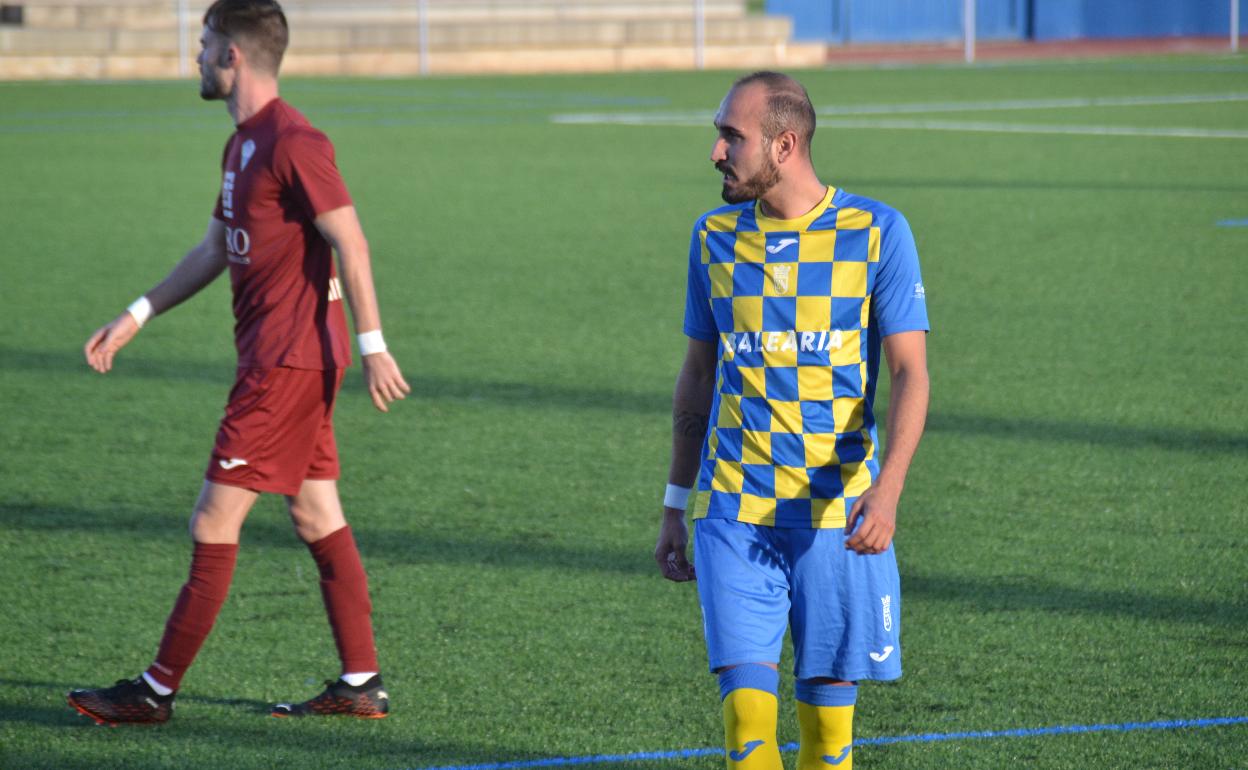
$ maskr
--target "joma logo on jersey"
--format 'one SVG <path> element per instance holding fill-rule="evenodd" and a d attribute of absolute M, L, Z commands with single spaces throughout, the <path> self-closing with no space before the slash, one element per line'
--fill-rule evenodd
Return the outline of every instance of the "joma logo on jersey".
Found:
<path fill-rule="evenodd" d="M 728 333 L 726 343 L 727 348 L 737 353 L 761 352 L 786 352 L 790 351 L 811 352 L 838 350 L 843 346 L 843 333 L 839 330 L 826 330 L 818 332 L 805 331 Z"/>
<path fill-rule="evenodd" d="M 882 605 L 882 611 L 883 627 L 886 632 L 891 632 L 893 626 L 893 622 L 891 612 L 891 595 L 885 595 L 881 597 Z"/>
<path fill-rule="evenodd" d="M 235 172 L 231 171 L 226 171 L 224 175 L 222 187 L 222 202 L 223 214 L 228 218 L 233 218 L 233 194 L 235 183 Z"/>
<path fill-rule="evenodd" d="M 248 256 L 251 244 L 249 233 L 242 227 L 232 227 L 226 226 L 227 259 L 235 264 L 248 265 L 252 262 Z"/>

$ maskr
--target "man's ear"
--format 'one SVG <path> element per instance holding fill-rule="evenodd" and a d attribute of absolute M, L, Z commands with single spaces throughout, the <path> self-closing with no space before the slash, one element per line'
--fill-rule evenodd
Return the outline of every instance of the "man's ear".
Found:
<path fill-rule="evenodd" d="M 796 153 L 798 145 L 798 141 L 796 133 L 791 130 L 784 130 L 772 141 L 774 156 L 773 160 L 778 164 L 782 163 L 790 158 Z"/>

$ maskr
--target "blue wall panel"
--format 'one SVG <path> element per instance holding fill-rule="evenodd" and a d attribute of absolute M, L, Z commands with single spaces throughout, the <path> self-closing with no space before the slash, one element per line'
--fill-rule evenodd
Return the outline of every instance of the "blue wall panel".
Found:
<path fill-rule="evenodd" d="M 1083 27 L 1083 14 L 1084 0 L 1041 0 L 1032 7 L 1032 34 L 1036 40 L 1070 39 L 1084 36 Z"/>
<path fill-rule="evenodd" d="M 1031 0 L 978 0 L 977 7 L 976 33 L 978 38 L 987 40 L 1024 39 L 1030 35 L 1030 12 Z"/>
<path fill-rule="evenodd" d="M 800 40 L 813 40 L 835 43 L 922 42 L 961 40 L 963 0 L 766 0 L 767 13 L 786 15 L 794 19 L 794 37 Z M 977 0 L 977 35 L 983 39 L 1022 39 L 1026 34 L 1030 20 L 1028 8 L 1032 0 Z"/>
<path fill-rule="evenodd" d="M 844 0 L 840 6 L 847 10 L 848 39 L 858 43 L 956 40 L 961 38 L 962 16 L 961 2 L 935 2 L 929 0 Z"/>
<path fill-rule="evenodd" d="M 1034 30 L 1036 39 L 1107 38 L 1228 35 L 1229 31 L 1230 0 L 1034 0 Z M 1241 32 L 1248 25 L 1241 10 Z"/>
<path fill-rule="evenodd" d="M 977 36 L 984 40 L 1030 39 L 1049 40 L 1088 38 L 1155 37 L 1229 34 L 1230 0 L 977 0 Z M 766 0 L 766 11 L 793 17 L 795 37 L 800 40 L 817 40 L 831 43 L 932 42 L 962 39 L 962 0 Z M 1248 32 L 1248 0 L 1242 0 L 1241 32 Z"/>
<path fill-rule="evenodd" d="M 815 2 L 808 0 L 766 0 L 765 9 L 768 14 L 789 16 L 793 21 L 793 35 L 796 40 L 836 43 L 845 42 L 834 17 L 834 1 L 830 0 Z"/>
<path fill-rule="evenodd" d="M 1148 37 L 1227 34 L 1229 30 L 1229 2 L 1225 0 L 1189 0 L 1185 2 L 1170 0 L 1101 0 L 1097 2 L 1085 2 L 1085 35 L 1092 37 Z"/>

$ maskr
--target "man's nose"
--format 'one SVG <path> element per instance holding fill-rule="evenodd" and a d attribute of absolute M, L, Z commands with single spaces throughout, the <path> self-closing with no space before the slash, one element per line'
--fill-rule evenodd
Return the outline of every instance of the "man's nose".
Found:
<path fill-rule="evenodd" d="M 726 146 L 726 142 L 721 138 L 717 138 L 713 144 L 710 156 L 711 163 L 716 163 L 727 159 Z"/>

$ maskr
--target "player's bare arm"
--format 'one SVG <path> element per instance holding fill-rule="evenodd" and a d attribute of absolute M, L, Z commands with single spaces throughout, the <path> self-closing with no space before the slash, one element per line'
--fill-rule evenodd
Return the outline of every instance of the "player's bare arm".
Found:
<path fill-rule="evenodd" d="M 716 359 L 716 344 L 690 338 L 685 359 L 678 377 L 673 399 L 673 436 L 669 483 L 682 487 L 691 487 L 696 483 L 701 449 L 706 434 L 713 396 Z M 684 510 L 665 506 L 654 556 L 664 577 L 677 583 L 695 579 L 695 572 L 687 557 L 688 533 Z"/>
<path fill-rule="evenodd" d="M 890 375 L 890 397 L 887 450 L 878 480 L 854 504 L 847 521 L 847 530 L 852 529 L 858 518 L 862 517 L 861 527 L 846 541 L 846 547 L 863 554 L 879 553 L 889 548 L 896 526 L 896 510 L 908 470 L 924 429 L 930 390 L 926 361 L 926 332 L 910 331 L 884 337 L 882 344 Z"/>
<path fill-rule="evenodd" d="M 354 206 L 347 206 L 322 213 L 316 218 L 315 224 L 339 256 L 340 276 L 346 297 L 349 302 L 357 334 L 379 332 L 381 328 L 380 314 L 373 279 L 368 245 Z M 393 357 L 385 350 L 367 354 L 362 349 L 361 354 L 366 385 L 375 407 L 382 412 L 388 412 L 388 403 L 405 398 L 411 390 Z"/>
<path fill-rule="evenodd" d="M 212 218 L 202 241 L 194 247 L 182 258 L 165 279 L 144 295 L 150 306 L 150 316 L 155 316 L 179 304 L 200 291 L 218 277 L 227 267 L 225 243 L 225 225 L 219 220 Z M 130 311 L 126 311 L 92 334 L 84 346 L 84 354 L 89 365 L 101 374 L 111 370 L 115 354 L 135 336 L 142 326 Z"/>

